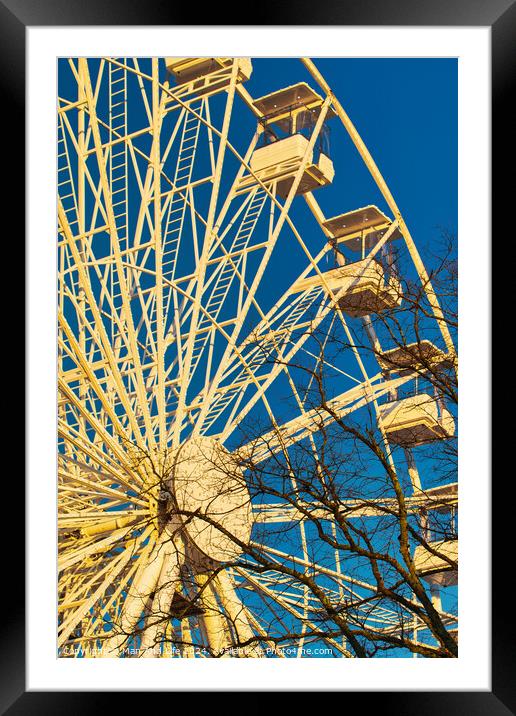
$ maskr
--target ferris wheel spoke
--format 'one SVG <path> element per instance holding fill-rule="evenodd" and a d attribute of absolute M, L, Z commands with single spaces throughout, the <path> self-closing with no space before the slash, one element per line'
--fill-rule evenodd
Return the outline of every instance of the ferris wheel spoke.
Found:
<path fill-rule="evenodd" d="M 112 437 L 107 430 L 98 420 L 93 417 L 91 413 L 78 397 L 70 390 L 66 384 L 59 379 L 59 389 L 61 393 L 78 411 L 82 419 L 88 423 L 95 431 L 105 445 L 126 469 L 130 470 L 132 466 L 128 460 L 125 452 L 120 444 L 120 442 Z M 66 422 L 62 424 L 66 427 Z"/>
<path fill-rule="evenodd" d="M 214 586 L 220 598 L 222 607 L 227 615 L 228 619 L 232 626 L 235 634 L 235 640 L 237 646 L 248 641 L 251 643 L 240 648 L 239 655 L 244 655 L 245 657 L 260 658 L 263 656 L 263 650 L 256 641 L 256 635 L 251 626 L 248 613 L 236 592 L 233 583 L 226 570 L 221 570 L 214 579 Z"/>
<path fill-rule="evenodd" d="M 106 590 L 117 578 L 120 573 L 126 566 L 133 557 L 134 551 L 143 541 L 149 537 L 151 530 L 150 526 L 137 537 L 133 541 L 134 547 L 125 550 L 111 560 L 108 560 L 106 565 L 98 571 L 95 571 L 93 577 L 87 581 L 83 588 L 86 596 L 90 590 L 94 590 L 92 594 L 85 597 L 84 603 L 69 615 L 64 621 L 59 635 L 58 642 L 59 646 L 63 646 L 77 624 L 81 619 L 93 606 Z M 100 586 L 94 586 L 101 580 Z"/>
<path fill-rule="evenodd" d="M 282 563 L 298 565 L 310 570 L 313 576 L 321 575 L 330 578 L 338 586 L 342 585 L 347 598 L 352 602 L 361 605 L 364 601 L 364 592 L 367 598 L 364 603 L 369 603 L 373 600 L 383 600 L 378 593 L 377 587 L 361 579 L 355 578 L 350 575 L 325 566 L 320 563 L 314 563 L 284 552 L 268 545 L 253 543 L 256 547 L 268 554 L 273 561 L 277 559 L 280 573 Z M 387 608 L 382 608 L 384 617 L 388 617 L 394 623 L 399 623 L 397 611 Z M 404 600 L 406 606 L 410 605 L 414 613 L 420 613 L 420 604 L 416 601 L 408 598 Z M 278 579 L 274 577 L 273 583 Z"/>
<path fill-rule="evenodd" d="M 216 268 L 204 282 L 203 293 L 208 295 L 204 307 L 201 300 L 199 307 L 200 313 L 197 327 L 194 334 L 194 341 L 189 379 L 198 366 L 210 335 L 210 327 L 217 318 L 228 288 L 228 278 L 230 283 L 232 278 L 226 276 L 228 265 L 233 268 L 243 286 L 243 278 L 238 271 L 239 258 L 234 264 L 231 253 L 235 248 L 239 246 L 238 256 L 245 259 L 246 245 L 250 241 L 259 213 L 254 205 L 250 210 L 249 203 L 252 199 L 252 195 L 245 200 L 223 231 L 219 230 L 234 198 L 234 193 L 244 169 L 240 167 L 227 198 L 218 215 L 212 232 L 213 240 L 208 256 L 208 264 Z M 174 298 L 174 330 L 177 347 L 177 356 L 167 369 L 167 376 L 176 366 L 183 375 L 183 365 L 191 327 L 187 325 L 195 306 L 195 292 L 198 278 L 190 278 L 188 285 L 184 290 L 179 290 L 177 283 L 170 291 Z M 247 209 L 237 232 L 237 237 L 226 250 L 223 244 L 223 239 L 247 206 Z M 196 234 L 194 216 L 200 221 L 206 233 L 208 226 L 207 220 L 196 212 L 193 201 L 193 190 L 191 186 L 189 203 L 192 214 L 192 226 L 195 238 Z M 245 156 L 247 162 L 257 141 L 257 134 L 253 139 Z M 183 335 L 179 326 L 179 315 L 181 326 L 185 326 L 186 333 L 184 336 L 185 346 L 183 346 Z M 180 293 L 183 297 L 181 308 L 176 299 Z M 222 322 L 223 326 L 233 323 L 234 319 Z M 222 251 L 220 259 L 214 255 L 217 250 Z M 206 375 L 206 385 L 210 377 L 207 370 Z M 209 104 L 206 104 L 207 117 Z M 256 246 L 249 249 L 256 250 Z"/>
<path fill-rule="evenodd" d="M 137 493 L 141 486 L 141 478 L 133 479 L 133 473 L 123 474 L 119 472 L 95 469 L 91 464 L 87 464 L 77 459 L 73 459 L 60 455 L 58 464 L 59 489 L 64 493 L 74 492 L 80 494 L 101 496 L 105 499 L 110 498 L 117 500 L 123 507 L 129 503 L 134 507 L 138 506 L 146 510 L 148 509 L 148 501 L 138 497 Z M 103 503 L 101 507 L 105 513 L 106 508 Z M 111 517 L 117 517 L 118 513 Z"/>
<path fill-rule="evenodd" d="M 302 333 L 294 340 L 291 335 L 297 326 L 289 326 L 280 339 L 281 343 L 276 340 L 276 335 L 260 342 L 258 350 L 251 349 L 251 357 L 250 364 L 255 368 L 272 363 L 272 367 L 266 374 L 261 376 L 262 379 L 258 388 L 239 412 L 234 412 L 227 421 L 220 436 L 221 441 L 225 441 L 250 412 L 260 399 L 264 402 L 267 391 L 282 373 L 288 373 L 288 365 L 309 337 L 310 332 L 306 331 Z M 313 330 L 317 327 L 324 317 L 324 310 L 319 309 L 318 314 L 312 323 Z M 213 421 L 208 422 L 208 427 L 212 425 Z M 314 301 L 314 297 L 309 298 L 310 302 Z M 251 382 L 245 381 L 247 387 Z M 221 389 L 221 393 L 226 392 Z"/>
<path fill-rule="evenodd" d="M 311 568 L 313 573 L 317 573 L 331 578 L 337 584 L 342 583 L 347 590 L 350 590 L 350 594 L 354 594 L 353 589 L 363 589 L 367 590 L 371 593 L 377 593 L 376 587 L 362 580 L 353 577 L 344 573 L 340 573 L 335 570 L 318 563 L 316 564 L 268 545 L 252 541 L 251 543 L 255 548 L 268 554 L 273 562 L 276 561 L 281 568 L 282 563 L 298 565 L 305 568 Z"/>
<path fill-rule="evenodd" d="M 203 612 L 200 616 L 200 622 L 203 626 L 203 630 L 205 637 L 213 656 L 223 658 L 227 658 L 231 655 L 227 651 L 234 645 L 229 630 L 229 625 L 220 605 L 217 600 L 217 594 L 212 580 L 207 574 L 196 574 L 194 578 L 199 590 L 199 595 L 198 600 Z"/>
<path fill-rule="evenodd" d="M 61 111 L 58 115 L 57 158 L 57 171 L 58 193 L 62 200 L 69 223 L 78 234 L 80 230 L 79 223 L 79 214 L 76 184 L 72 170 L 69 143 L 71 137 L 73 144 L 73 134 L 70 134 L 70 127 L 65 113 Z"/>
<path fill-rule="evenodd" d="M 200 317 L 194 341 L 191 375 L 193 374 L 201 359 L 209 339 L 209 320 L 206 315 L 218 319 L 235 278 L 239 280 L 243 288 L 244 282 L 244 274 L 241 269 L 249 252 L 266 247 L 266 242 L 250 246 L 252 238 L 267 198 L 267 192 L 260 187 L 249 193 L 222 230 L 224 220 L 235 197 L 235 192 L 244 170 L 243 164 L 235 178 L 226 200 L 216 220 L 213 231 L 213 240 L 208 257 L 208 264 L 213 270 L 212 274 L 205 282 L 203 289 L 204 304 L 206 313 Z M 246 160 L 250 156 L 257 140 L 255 136 L 246 154 Z M 236 229 L 233 238 L 228 240 L 227 249 L 225 245 L 225 238 L 232 229 Z M 187 319 L 192 310 L 192 305 L 182 317 L 183 322 Z M 236 317 L 229 322 L 236 321 Z"/>
<path fill-rule="evenodd" d="M 235 418 L 236 410 L 227 418 L 226 424 L 221 434 L 221 440 L 224 441 L 232 431 L 233 427 L 243 419 L 260 399 L 265 400 L 265 394 L 267 389 L 284 369 L 285 358 L 283 354 L 291 333 L 298 326 L 290 326 L 288 330 L 284 330 L 278 341 L 276 335 L 271 335 L 267 337 L 268 342 L 262 342 L 257 346 L 246 340 L 242 347 L 234 348 L 232 352 L 235 357 L 232 367 L 219 382 L 217 390 L 213 391 L 213 399 L 211 405 L 206 397 L 204 410 L 205 416 L 204 423 L 201 409 L 197 422 L 199 432 L 206 433 L 223 412 L 236 400 L 242 402 L 246 389 L 252 386 L 257 387 L 254 395 L 247 401 L 244 409 Z M 264 365 L 268 367 L 271 361 L 273 366 L 268 373 L 260 375 L 259 370 Z M 302 345 L 308 336 L 303 334 L 298 340 L 298 345 Z M 297 348 L 289 353 L 294 355 Z"/>
<path fill-rule="evenodd" d="M 198 419 L 199 430 L 206 432 L 220 414 L 238 394 L 255 382 L 262 366 L 272 366 L 267 374 L 261 377 L 261 385 L 242 411 L 230 423 L 229 419 L 222 433 L 222 440 L 226 439 L 236 424 L 240 422 L 266 391 L 283 369 L 286 363 L 304 343 L 325 317 L 329 309 L 323 302 L 317 310 L 315 318 L 310 313 L 322 297 L 322 290 L 315 288 L 302 293 L 292 303 L 290 290 L 286 291 L 274 307 L 265 315 L 259 311 L 263 317 L 259 324 L 242 342 L 238 348 L 234 348 L 224 371 L 219 370 L 218 386 L 215 391 L 212 405 L 206 400 L 204 411 L 206 423 L 203 427 L 203 416 L 201 412 Z M 296 331 L 303 331 L 296 341 L 291 338 Z M 317 258 L 321 258 L 327 252 L 324 248 Z M 286 358 L 285 350 L 290 349 Z M 301 275 L 308 273 L 309 267 Z"/>
<path fill-rule="evenodd" d="M 168 289 L 154 269 L 152 272 L 155 278 L 155 289 L 149 293 L 146 303 L 139 286 L 139 277 L 150 257 L 157 253 L 164 256 L 156 261 L 156 267 L 158 274 L 160 263 L 164 265 L 163 260 L 167 258 L 167 231 L 165 226 L 163 241 L 158 241 L 157 232 L 161 224 L 160 199 L 158 176 L 167 179 L 162 169 L 176 135 L 185 110 L 182 112 L 163 155 L 159 158 L 159 145 L 160 127 L 163 116 L 164 93 L 161 94 L 158 126 L 153 129 L 154 142 L 151 154 L 154 160 L 148 168 L 144 189 L 139 185 L 142 197 L 134 242 L 135 250 L 129 253 L 130 262 L 127 266 L 133 276 L 131 291 L 134 296 L 138 296 L 143 310 L 138 329 L 145 325 L 146 331 L 147 349 L 156 357 L 150 370 L 148 383 L 154 381 L 161 382 L 159 377 L 164 375 L 163 367 L 159 369 L 158 365 L 162 360 L 166 338 L 162 340 L 159 348 L 155 342 L 156 333 L 163 333 L 155 330 L 155 325 L 162 323 L 158 315 L 164 313 L 160 307 L 164 302 L 159 298 L 163 293 L 159 286 Z M 139 249 L 138 245 L 140 240 L 144 217 L 146 217 L 148 227 L 154 238 L 150 244 Z M 148 203 L 154 196 L 154 221 L 149 217 Z M 161 399 L 160 418 L 163 430 L 163 399 Z M 156 399 L 164 394 L 158 385 L 155 393 Z M 137 250 L 142 257 L 136 262 Z M 172 195 L 168 195 L 169 204 Z M 156 97 L 154 93 L 154 102 L 156 105 Z"/>
<path fill-rule="evenodd" d="M 124 464 L 125 460 L 125 456 L 119 451 L 120 440 L 124 443 L 128 442 L 126 434 L 116 415 L 109 407 L 104 407 L 107 402 L 106 397 L 100 390 L 93 395 L 88 391 L 86 395 L 76 394 L 60 377 L 58 383 L 60 393 L 70 406 L 74 407 L 76 412 L 81 416 L 79 424 L 89 423 L 90 427 L 94 429 L 98 438 L 112 448 L 114 452 Z M 113 433 L 111 434 L 108 429 L 107 420 L 100 421 L 99 417 L 95 415 L 99 408 L 99 402 L 101 407 L 106 409 L 104 415 L 108 417 L 111 424 Z"/>
<path fill-rule="evenodd" d="M 204 101 L 200 100 L 192 104 L 183 107 L 176 122 L 175 128 L 167 149 L 171 148 L 173 140 L 177 137 L 179 143 L 174 173 L 171 182 L 172 187 L 166 198 L 159 224 L 163 224 L 163 258 L 164 276 L 172 281 L 176 278 L 177 260 L 181 247 L 183 231 L 187 214 L 188 205 L 193 199 L 193 195 L 188 196 L 188 190 L 191 186 L 192 174 L 196 160 Z M 165 296 L 165 306 L 167 314 L 170 308 L 171 295 L 169 291 Z M 163 102 L 167 101 L 165 91 L 163 97 Z"/>
<path fill-rule="evenodd" d="M 120 469 L 120 466 L 117 460 L 99 447 L 99 445 L 85 437 L 82 430 L 72 424 L 68 415 L 66 419 L 62 418 L 58 418 L 58 435 L 66 449 L 68 457 L 75 460 L 78 457 L 82 459 L 88 457 L 93 463 L 98 465 L 108 473 L 115 475 L 122 480 L 127 478 L 123 477 L 124 471 Z"/>
<path fill-rule="evenodd" d="M 223 242 L 227 234 L 232 228 L 244 210 L 249 209 L 248 204 L 256 194 L 252 192 L 243 202 L 229 221 L 225 229 L 221 231 L 224 220 L 236 195 L 236 189 L 245 168 L 241 166 L 237 173 L 227 197 L 217 217 L 211 233 L 213 238 L 208 254 L 208 261 L 212 263 L 217 261 L 215 254 L 219 250 L 224 251 Z M 200 221 L 206 233 L 208 224 L 207 220 L 196 211 L 192 198 L 188 201 L 185 197 L 185 201 L 190 205 L 191 210 Z M 188 288 L 184 292 L 189 295 L 193 295 L 197 280 L 196 275 L 189 278 Z M 258 138 L 257 133 L 253 138 L 246 153 L 244 161 L 248 161 L 256 145 Z M 182 323 L 188 318 L 193 306 L 189 306 L 185 314 L 184 307 L 181 309 Z M 211 282 L 208 279 L 203 288 L 203 292 Z M 225 251 L 222 260 L 226 257 L 229 251 Z M 190 191 L 191 197 L 193 197 L 193 190 L 190 186 Z M 240 224 L 239 230 L 243 230 L 242 224 Z M 267 191 L 263 190 L 266 195 Z"/>
<path fill-rule="evenodd" d="M 103 549 L 124 538 L 131 530 L 128 528 L 121 528 L 113 531 L 106 537 L 103 538 L 85 546 L 83 544 L 75 550 L 69 552 L 63 557 L 58 560 L 58 569 L 64 570 L 83 560 L 89 556 L 97 554 L 103 551 Z"/>
<path fill-rule="evenodd" d="M 63 616 L 60 626 L 60 632 L 57 645 L 62 648 L 71 642 L 73 633 L 78 629 L 80 644 L 86 638 L 95 636 L 95 638 L 103 637 L 104 618 L 106 614 L 105 610 L 95 617 L 91 614 L 92 606 L 96 605 L 101 609 L 101 601 L 112 587 L 111 581 L 117 580 L 123 584 L 130 575 L 125 569 L 125 565 L 121 564 L 124 560 L 122 556 L 115 565 L 115 573 L 104 578 L 103 583 L 90 597 L 81 597 L 85 593 L 91 591 L 91 582 L 84 581 L 74 593 L 71 587 L 64 581 L 63 586 L 66 590 L 68 599 L 59 605 L 59 610 Z M 97 577 L 100 571 L 96 571 Z M 104 573 L 105 569 L 100 572 Z"/>
<path fill-rule="evenodd" d="M 101 511 L 85 514 L 82 510 L 74 514 L 68 512 L 66 518 L 59 518 L 57 527 L 61 530 L 80 530 L 82 534 L 92 535 L 97 534 L 101 535 L 112 530 L 116 526 L 124 527 L 127 526 L 132 526 L 141 521 L 149 519 L 149 510 L 116 510 L 116 518 L 106 517 L 106 511 Z M 82 494 L 97 498 L 103 496 L 102 492 L 86 492 Z M 121 498 L 114 503 L 118 506 L 121 502 Z"/>
<path fill-rule="evenodd" d="M 203 306 L 199 306 L 199 314 L 207 317 L 213 329 L 216 329 L 224 338 L 228 339 L 229 337 L 222 325 L 218 324 L 216 320 L 211 316 L 207 312 Z M 176 366 L 181 364 L 181 357 L 175 359 L 164 373 L 165 378 L 170 385 L 179 385 L 181 381 L 180 377 L 169 380 L 169 377 Z M 150 365 L 149 375 L 146 384 L 147 391 L 154 389 L 157 377 L 156 365 L 155 362 Z M 181 295 L 186 300 L 195 300 L 180 288 L 177 283 L 173 283 L 174 291 Z M 180 345 L 185 336 L 178 329 L 176 342 Z M 146 272 L 154 275 L 153 271 L 147 271 L 141 267 L 136 270 L 142 273 Z"/>
<path fill-rule="evenodd" d="M 104 641 L 107 638 L 104 629 L 113 619 L 119 612 L 122 593 L 126 588 L 129 582 L 133 579 L 139 565 L 135 564 L 122 571 L 118 581 L 118 585 L 111 596 L 104 595 L 100 597 L 98 606 L 100 614 L 98 618 L 91 618 L 85 622 L 81 622 L 82 632 L 81 642 L 96 639 L 99 650 L 102 650 Z"/>
<path fill-rule="evenodd" d="M 92 481 L 73 473 L 60 469 L 58 475 L 62 482 L 59 487 L 60 495 L 63 501 L 66 495 L 81 495 L 99 500 L 114 499 L 114 504 L 120 508 L 112 517 L 117 520 L 119 516 L 128 515 L 135 519 L 149 514 L 148 507 L 146 503 L 134 497 L 128 498 L 127 492 L 121 489 L 114 489 L 103 483 Z M 67 512 L 65 517 L 57 519 L 60 528 L 68 528 L 87 526 L 92 521 L 92 515 L 81 510 L 75 514 Z M 104 520 L 107 525 L 111 525 L 111 518 L 106 514 L 103 503 L 94 517 Z M 132 507 L 138 503 L 143 510 L 125 509 L 129 502 Z"/>
<path fill-rule="evenodd" d="M 142 657 L 147 658 L 155 656 L 155 651 L 161 647 L 163 640 L 166 636 L 167 627 L 170 621 L 170 609 L 174 595 L 180 585 L 180 568 L 184 561 L 184 546 L 179 544 L 176 540 L 172 540 L 172 548 L 164 557 L 160 572 L 154 590 L 154 596 L 148 609 L 144 628 L 141 636 L 140 651 Z"/>
<path fill-rule="evenodd" d="M 153 173 L 153 190 L 154 228 L 153 239 L 155 243 L 155 262 L 156 280 L 155 284 L 156 340 L 157 391 L 156 396 L 159 432 L 159 440 L 162 445 L 165 440 L 165 398 L 164 379 L 165 367 L 164 363 L 165 355 L 164 343 L 165 337 L 163 290 L 163 251 L 161 229 L 161 174 L 160 151 L 160 132 L 163 119 L 164 100 L 162 95 L 161 103 L 158 82 L 158 58 L 152 58 L 152 98 L 153 140 L 151 150 L 151 154 Z"/>
<path fill-rule="evenodd" d="M 205 405 L 201 410 L 197 422 L 198 428 L 195 429 L 200 431 L 213 400 L 214 394 L 217 389 L 233 350 L 246 317 L 277 241 L 291 205 L 298 185 L 301 180 L 304 166 L 312 149 L 329 107 L 329 98 L 327 98 L 317 120 L 314 132 L 307 146 L 301 165 L 298 170 L 286 201 L 282 207 L 274 227 L 271 226 L 266 248 L 259 266 L 255 274 L 254 279 L 247 292 L 247 296 L 240 310 L 239 315 L 234 327 L 231 341 L 224 352 L 220 365 L 214 377 L 206 397 Z"/>
<path fill-rule="evenodd" d="M 174 448 L 179 444 L 180 434 L 186 403 L 186 394 L 192 362 L 194 342 L 193 338 L 197 325 L 199 314 L 199 308 L 205 277 L 206 266 L 210 248 L 212 244 L 216 209 L 220 186 L 221 177 L 227 142 L 237 78 L 238 65 L 234 63 L 231 73 L 231 79 L 226 100 L 226 104 L 219 145 L 212 191 L 209 205 L 202 252 L 197 265 L 197 285 L 195 295 L 194 309 L 190 321 L 190 334 L 186 347 L 186 354 L 183 361 L 183 372 L 180 376 L 181 384 L 172 437 L 172 441 Z"/>
<path fill-rule="evenodd" d="M 150 605 L 151 596 L 155 590 L 162 570 L 169 557 L 176 549 L 168 533 L 164 532 L 160 537 L 147 545 L 144 553 L 140 559 L 140 565 L 135 575 L 123 604 L 119 620 L 113 627 L 113 633 L 106 641 L 103 651 L 103 657 L 116 656 L 120 648 L 131 636 L 141 618 L 142 613 L 146 611 Z"/>
<path fill-rule="evenodd" d="M 112 476 L 112 480 L 124 485 L 129 489 L 135 489 L 135 485 L 140 485 L 142 480 L 138 476 L 134 477 L 135 472 L 127 473 L 116 460 L 100 449 L 91 442 L 86 440 L 69 424 L 60 422 L 58 425 L 58 434 L 62 439 L 65 445 L 68 449 L 68 453 L 67 457 L 75 464 L 83 462 L 86 457 L 90 458 L 92 464 L 99 466 L 101 470 L 107 474 Z"/>
<path fill-rule="evenodd" d="M 399 616 L 395 611 L 387 609 L 379 605 L 377 599 L 363 599 L 358 595 L 353 595 L 354 599 L 346 598 L 342 601 L 341 592 L 337 593 L 325 586 L 318 586 L 331 603 L 346 603 L 346 619 L 349 625 L 361 628 L 366 624 L 368 629 L 373 629 L 380 633 L 381 631 L 394 633 L 400 630 Z M 283 600 L 299 613 L 301 603 L 306 604 L 306 596 L 298 585 L 290 585 L 287 580 L 283 589 L 278 593 L 278 582 L 274 575 L 261 574 L 255 578 L 263 587 L 267 588 L 272 595 Z M 301 632 L 305 634 L 310 621 L 310 617 L 317 616 L 320 620 L 323 615 L 322 605 L 319 598 L 311 593 L 308 600 L 307 616 Z M 307 637 L 311 636 L 307 632 Z M 345 648 L 345 644 L 341 645 Z"/>
<path fill-rule="evenodd" d="M 103 352 L 110 368 L 110 373 L 116 386 L 120 400 L 125 409 L 130 420 L 132 429 L 136 439 L 140 444 L 143 444 L 143 438 L 132 409 L 127 398 L 122 377 L 109 339 L 97 305 L 94 298 L 92 287 L 84 269 L 80 255 L 70 232 L 66 217 L 61 209 L 61 205 L 58 206 L 60 223 L 67 241 L 73 255 L 84 291 L 93 316 L 96 331 L 98 332 L 98 340 L 102 346 Z M 144 407 L 148 412 L 146 403 Z"/>
<path fill-rule="evenodd" d="M 257 503 L 253 505 L 254 520 L 257 524 L 268 523 L 299 521 L 307 519 L 326 520 L 333 521 L 333 517 L 329 508 L 317 503 L 304 503 L 297 500 L 295 505 L 280 503 Z M 400 507 L 398 498 L 364 498 L 344 498 L 339 500 L 339 510 L 345 519 L 360 519 L 368 517 L 391 515 L 398 516 Z M 408 514 L 417 514 L 424 506 L 429 504 L 429 496 L 422 492 L 404 498 L 404 508 Z M 449 487 L 450 491 L 450 497 L 446 498 L 445 503 L 449 505 L 456 505 L 457 497 L 453 491 L 456 487 L 456 483 L 451 483 Z"/>
<path fill-rule="evenodd" d="M 87 186 L 93 198 L 90 226 L 85 237 L 92 236 L 92 232 L 107 228 L 108 220 L 108 214 L 102 200 L 102 192 L 100 180 L 95 182 L 87 162 L 87 143 L 81 144 L 81 138 L 76 136 L 68 118 L 68 108 L 63 108 L 61 115 L 63 130 L 63 135 L 69 139 L 72 145 L 66 141 L 66 147 L 68 155 L 68 167 L 61 169 L 66 178 L 63 182 L 66 191 L 67 184 L 66 177 L 72 177 L 70 152 L 72 148 L 77 160 L 79 170 L 78 174 L 81 178 L 83 184 L 87 181 Z M 79 205 L 76 199 L 77 222 L 68 220 L 75 236 L 81 236 L 80 229 L 86 233 L 85 218 L 83 212 L 79 210 Z M 62 189 L 57 193 L 63 201 L 64 198 Z M 103 224 L 98 226 L 99 214 Z M 86 186 L 82 186 L 81 195 L 85 190 Z M 79 226 L 80 222 L 84 226 Z"/>
<path fill-rule="evenodd" d="M 322 407 L 309 410 L 255 439 L 240 449 L 241 454 L 251 456 L 253 464 L 257 464 L 281 450 L 302 440 L 317 432 L 330 423 L 334 421 L 333 412 L 341 418 L 388 394 L 394 389 L 413 379 L 413 375 L 406 375 L 392 380 L 383 380 L 382 374 L 378 374 L 366 382 L 362 383 L 327 401 L 329 411 Z"/>
<path fill-rule="evenodd" d="M 327 252 L 325 248 L 303 273 L 307 273 L 311 267 L 316 267 L 325 289 L 325 293 L 329 298 L 321 303 L 314 318 L 309 321 L 307 328 L 296 341 L 291 339 L 291 331 L 298 323 L 300 319 L 321 295 L 324 290 L 319 280 L 308 280 L 308 287 L 304 289 L 307 279 L 301 277 L 294 282 L 283 297 L 280 304 L 284 302 L 287 296 L 293 293 L 298 293 L 299 297 L 295 309 L 287 313 L 286 317 L 275 331 L 262 335 L 263 328 L 259 328 L 245 341 L 258 344 L 256 351 L 262 352 L 262 362 L 273 360 L 274 366 L 260 388 L 247 404 L 245 408 L 225 427 L 220 439 L 225 440 L 238 424 L 242 421 L 280 373 L 283 367 L 289 363 L 307 340 L 319 327 L 330 311 L 334 309 L 345 287 L 333 293 L 328 285 L 326 280 L 317 267 L 318 260 Z M 369 380 L 364 366 L 342 313 L 338 311 L 339 318 L 342 324 L 365 381 Z M 389 229 L 371 252 L 370 257 L 378 250 L 381 244 L 387 240 L 398 224 L 394 221 Z M 281 350 L 276 349 L 275 340 L 279 336 L 283 336 Z M 280 317 L 285 313 L 284 309 L 278 313 Z M 303 290 L 299 291 L 299 286 L 303 286 Z M 273 352 L 277 350 L 277 355 Z"/>
<path fill-rule="evenodd" d="M 155 448 L 155 441 L 152 429 L 149 411 L 142 379 L 142 370 L 139 353 L 135 339 L 134 326 L 130 308 L 125 273 L 123 267 L 117 226 L 102 147 L 101 139 L 87 62 L 85 58 L 79 58 L 79 67 L 83 70 L 84 87 L 93 139 L 104 200 L 107 213 L 114 258 L 121 294 L 121 313 L 131 349 L 131 356 L 135 369 L 135 385 L 146 428 L 151 445 Z"/>
<path fill-rule="evenodd" d="M 324 635 L 324 630 L 323 628 L 304 616 L 303 612 L 298 609 L 289 601 L 264 584 L 260 579 L 253 575 L 248 570 L 240 569 L 236 570 L 245 578 L 247 582 L 269 599 L 275 604 L 279 605 L 299 621 L 301 630 L 304 627 L 311 630 L 317 637 L 344 656 L 352 656 L 347 650 L 333 638 Z M 284 638 L 286 642 L 288 639 L 288 630 Z"/>

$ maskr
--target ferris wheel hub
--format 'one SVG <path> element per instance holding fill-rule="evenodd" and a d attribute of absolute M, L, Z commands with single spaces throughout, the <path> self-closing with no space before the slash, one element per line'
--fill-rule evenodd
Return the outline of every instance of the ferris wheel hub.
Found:
<path fill-rule="evenodd" d="M 242 470 L 230 453 L 216 439 L 202 436 L 187 440 L 179 449 L 176 458 L 170 488 L 173 492 L 186 535 L 196 548 L 205 555 L 216 562 L 222 562 L 236 558 L 241 554 L 242 549 L 238 542 L 245 544 L 249 542 L 252 526 L 252 514 L 250 498 Z"/>

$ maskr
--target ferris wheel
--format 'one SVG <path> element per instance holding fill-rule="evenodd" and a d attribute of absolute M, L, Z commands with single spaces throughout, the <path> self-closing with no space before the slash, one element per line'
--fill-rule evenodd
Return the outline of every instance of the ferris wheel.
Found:
<path fill-rule="evenodd" d="M 315 554 L 306 515 L 283 499 L 266 498 L 253 488 L 248 469 L 286 458 L 301 443 L 316 459 L 319 432 L 334 419 L 372 410 L 386 444 L 402 449 L 409 465 L 413 510 L 456 509 L 456 483 L 423 490 L 412 448 L 454 435 L 455 421 L 441 399 L 423 391 L 405 398 L 399 392 L 419 372 L 410 351 L 382 344 L 370 317 L 398 309 L 404 299 L 393 246 L 405 244 L 441 337 L 441 348 L 426 338 L 417 344 L 431 364 L 454 363 L 455 350 L 438 301 L 412 237 L 381 174 L 341 104 L 311 60 L 299 62 L 300 81 L 253 98 L 246 88 L 254 69 L 250 58 L 110 58 L 61 60 L 57 121 L 58 231 L 58 536 L 58 643 L 60 656 L 271 657 L 304 656 L 310 643 L 335 656 L 352 656 L 347 637 L 321 630 L 320 603 L 304 582 L 289 578 L 289 569 L 318 580 L 323 601 L 356 603 L 357 620 L 393 633 L 400 628 L 400 613 L 374 601 L 375 585 L 351 573 L 334 549 Z M 382 194 L 392 216 L 372 204 L 358 208 L 341 204 L 324 213 L 316 198 L 338 180 L 343 168 L 333 161 L 328 132 L 334 124 L 350 138 Z M 327 415 L 309 402 L 297 376 L 304 366 L 322 364 L 338 379 Z M 457 572 L 420 546 L 413 562 L 427 580 L 439 609 L 439 587 L 456 583 Z M 340 331 L 351 348 L 352 368 L 317 352 L 312 341 Z M 367 357 L 353 336 L 356 325 L 364 326 L 373 351 Z M 439 542 L 456 559 L 456 537 Z M 413 622 L 414 639 L 425 624 Z M 296 490 L 296 471 L 289 472 L 292 487 Z M 446 615 L 451 630 L 455 615 Z"/>

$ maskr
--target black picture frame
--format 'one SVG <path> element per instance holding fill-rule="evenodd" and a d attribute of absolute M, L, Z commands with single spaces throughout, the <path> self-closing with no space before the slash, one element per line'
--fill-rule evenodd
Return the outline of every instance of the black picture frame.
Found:
<path fill-rule="evenodd" d="M 492 202 L 493 236 L 507 237 L 507 222 L 502 229 L 503 213 L 514 204 L 511 176 L 503 173 L 514 145 L 514 117 L 509 108 L 511 79 L 515 76 L 516 4 L 514 0 L 327 0 L 282 0 L 273 4 L 255 4 L 242 24 L 257 25 L 292 25 L 491 26 L 492 37 L 492 165 L 495 190 Z M 194 4 L 182 5 L 151 0 L 86 0 L 0 0 L 0 81 L 3 99 L 2 124 L 4 170 L 9 178 L 3 193 L 4 206 L 15 219 L 12 235 L 22 247 L 24 170 L 25 34 L 26 26 L 95 25 L 197 25 L 198 9 Z M 492 691 L 418 692 L 347 692 L 342 706 L 348 709 L 353 702 L 380 712 L 400 716 L 429 716 L 446 714 L 503 716 L 516 713 L 516 667 L 514 629 L 511 620 L 512 603 L 508 591 L 512 591 L 508 560 L 512 541 L 510 514 L 505 506 L 515 504 L 514 479 L 507 467 L 499 471 L 500 477 L 493 494 Z M 8 574 L 11 587 L 0 590 L 4 604 L 0 643 L 0 712 L 14 716 L 20 714 L 80 714 L 98 708 L 116 708 L 114 701 L 120 694 L 109 692 L 25 692 L 25 611 L 22 595 L 25 582 L 23 560 L 23 531 L 19 525 L 15 543 L 4 550 L 4 574 Z M 228 25 L 227 19 L 240 18 L 241 5 L 232 8 L 231 3 L 209 6 L 203 3 L 203 25 Z M 9 483 L 4 493 L 10 504 L 16 503 L 22 513 L 24 487 L 19 469 L 16 484 Z M 502 459 L 510 428 L 499 426 L 492 450 L 494 467 Z M 20 316 L 18 311 L 4 317 L 19 326 Z M 140 696 L 133 693 L 130 708 L 139 708 Z M 492 294 L 494 305 L 500 300 L 498 287 L 494 284 Z M 492 407 L 493 416 L 501 403 L 495 400 Z M 19 404 L 18 389 L 11 399 Z"/>

